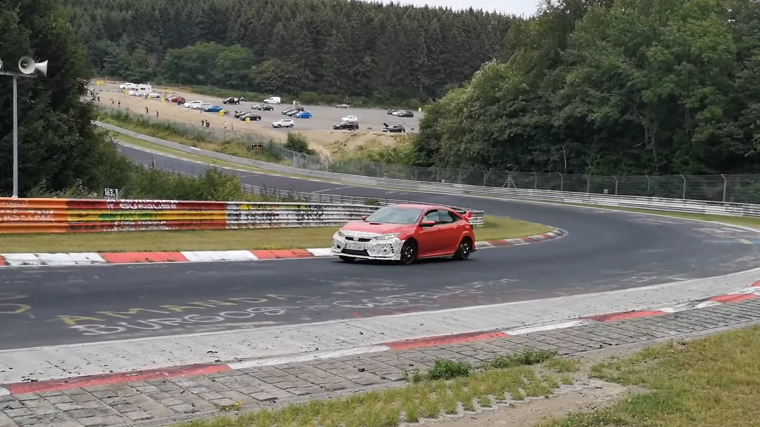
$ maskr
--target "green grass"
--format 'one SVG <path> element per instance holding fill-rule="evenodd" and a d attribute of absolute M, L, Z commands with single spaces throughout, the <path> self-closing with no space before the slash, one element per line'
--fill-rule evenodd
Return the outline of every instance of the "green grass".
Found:
<path fill-rule="evenodd" d="M 10 234 L 0 235 L 0 253 L 114 252 L 171 251 L 194 250 L 200 251 L 209 250 L 299 249 L 329 247 L 332 235 L 339 227 L 307 227 L 303 228 L 230 230 L 115 232 L 71 234 Z M 476 229 L 476 237 L 479 241 L 528 236 L 544 232 L 551 228 L 542 225 L 500 217 L 486 216 L 484 227 Z"/>
<path fill-rule="evenodd" d="M 511 399 L 521 400 L 526 397 L 549 396 L 560 386 L 558 380 L 551 375 L 537 373 L 532 366 L 521 365 L 500 369 L 492 368 L 477 370 L 466 363 L 439 359 L 420 382 L 387 390 L 353 394 L 347 397 L 313 401 L 271 409 L 263 409 L 234 416 L 224 416 L 206 420 L 197 420 L 176 425 L 176 427 L 285 427 L 394 427 L 403 422 L 414 423 L 424 418 L 434 419 L 446 414 L 458 414 L 461 408 L 465 411 L 475 411 L 477 407 L 491 407 L 496 403 L 505 403 L 508 394 Z M 221 410 L 231 410 L 239 408 L 238 404 Z"/>
<path fill-rule="evenodd" d="M 645 391 L 630 396 L 612 407 L 588 413 L 573 414 L 567 417 L 542 423 L 541 427 L 701 427 L 757 426 L 760 418 L 760 363 L 757 358 L 760 353 L 760 326 L 720 334 L 682 344 L 672 343 L 646 349 L 630 357 L 608 361 L 592 367 L 592 375 L 627 386 L 637 386 Z"/>

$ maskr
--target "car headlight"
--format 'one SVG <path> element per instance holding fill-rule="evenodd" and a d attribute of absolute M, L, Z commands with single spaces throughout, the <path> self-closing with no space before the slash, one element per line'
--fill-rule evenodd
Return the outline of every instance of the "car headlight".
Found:
<path fill-rule="evenodd" d="M 338 237 L 344 238 L 345 236 L 345 234 L 341 231 L 340 230 L 336 233 Z"/>
<path fill-rule="evenodd" d="M 398 237 L 400 233 L 392 233 L 390 234 L 386 234 L 379 236 L 375 237 L 374 240 L 380 241 L 391 240 Z"/>

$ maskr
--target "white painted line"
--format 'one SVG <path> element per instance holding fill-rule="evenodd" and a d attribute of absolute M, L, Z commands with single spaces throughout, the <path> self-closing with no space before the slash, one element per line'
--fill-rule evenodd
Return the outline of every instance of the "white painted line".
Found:
<path fill-rule="evenodd" d="M 37 253 L 36 255 L 39 260 L 45 265 L 55 266 L 59 266 L 76 265 L 76 262 L 72 259 L 70 254 L 66 253 Z"/>
<path fill-rule="evenodd" d="M 309 249 L 305 249 L 316 257 L 322 257 L 335 256 L 332 252 L 331 248 L 313 248 Z"/>
<path fill-rule="evenodd" d="M 106 264 L 106 261 L 97 253 L 70 253 L 68 254 L 74 262 L 78 265 Z"/>
<path fill-rule="evenodd" d="M 580 319 L 566 322 L 550 324 L 519 328 L 509 330 L 501 331 L 510 336 L 527 334 L 537 332 L 553 330 L 562 329 L 584 325 L 591 323 L 591 321 L 586 319 Z"/>
<path fill-rule="evenodd" d="M 705 301 L 694 306 L 695 309 L 711 307 L 715 306 L 722 305 L 722 303 L 715 301 Z"/>
<path fill-rule="evenodd" d="M 360 347 L 359 348 L 301 355 L 272 358 L 228 363 L 227 366 L 234 370 L 266 366 L 272 366 L 286 364 L 295 363 L 334 358 L 389 351 L 389 347 L 377 345 L 379 346 Z"/>
<path fill-rule="evenodd" d="M 11 393 L 8 389 L 1 387 L 0 388 L 0 397 L 5 396 L 11 395 Z"/>

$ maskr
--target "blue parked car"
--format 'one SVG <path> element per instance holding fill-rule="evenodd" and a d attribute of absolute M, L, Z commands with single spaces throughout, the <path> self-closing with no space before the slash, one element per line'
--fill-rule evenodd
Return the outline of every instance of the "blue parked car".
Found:
<path fill-rule="evenodd" d="M 224 110 L 224 108 L 220 106 L 209 106 L 211 107 L 207 107 L 202 111 L 207 112 L 217 112 L 217 113 L 223 110 Z"/>
<path fill-rule="evenodd" d="M 295 114 L 296 119 L 297 118 L 308 119 L 312 118 L 312 114 L 310 112 L 306 111 L 302 111 Z"/>

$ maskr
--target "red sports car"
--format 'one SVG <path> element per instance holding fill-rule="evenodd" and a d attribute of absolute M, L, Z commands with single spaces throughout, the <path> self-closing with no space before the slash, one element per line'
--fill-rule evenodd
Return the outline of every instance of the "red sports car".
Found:
<path fill-rule="evenodd" d="M 463 215 L 449 207 L 444 206 L 417 204 L 398 204 L 380 208 L 371 215 L 359 221 L 349 222 L 333 235 L 332 252 L 344 261 L 351 262 L 357 259 L 390 260 L 409 265 L 422 258 L 447 257 L 463 260 L 468 259 L 471 253 L 476 251 L 474 231 L 469 221 L 471 213 Z"/>

